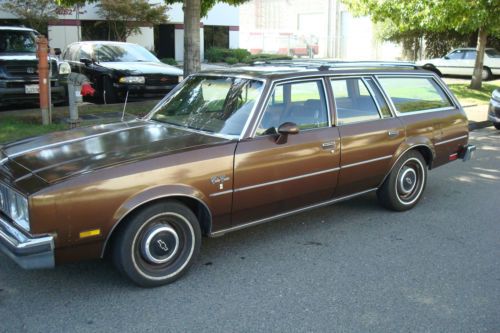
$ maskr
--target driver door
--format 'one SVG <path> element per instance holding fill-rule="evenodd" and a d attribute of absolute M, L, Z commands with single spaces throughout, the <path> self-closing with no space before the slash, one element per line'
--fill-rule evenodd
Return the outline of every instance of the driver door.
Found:
<path fill-rule="evenodd" d="M 323 79 L 317 79 L 280 83 L 274 87 L 256 128 L 254 137 L 239 142 L 235 154 L 233 208 L 233 225 L 248 223 L 296 210 L 313 204 L 331 199 L 337 182 L 338 170 L 340 159 L 340 142 L 338 129 L 332 126 Z M 280 125 L 287 122 L 295 123 L 300 129 L 299 133 L 286 136 L 285 140 L 277 141 L 278 136 L 277 131 Z"/>

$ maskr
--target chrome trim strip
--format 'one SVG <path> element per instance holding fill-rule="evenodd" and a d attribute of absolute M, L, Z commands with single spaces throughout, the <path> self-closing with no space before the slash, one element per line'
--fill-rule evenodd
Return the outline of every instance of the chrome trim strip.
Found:
<path fill-rule="evenodd" d="M 360 78 L 368 91 L 370 95 L 376 106 L 380 119 L 384 119 L 384 117 L 382 113 L 381 108 L 378 102 L 372 89 L 368 83 L 366 79 L 366 77 L 362 77 Z"/>
<path fill-rule="evenodd" d="M 45 145 L 43 146 L 39 146 L 19 152 L 6 156 L 9 158 L 13 158 L 35 151 L 40 151 L 54 147 L 58 146 L 62 146 L 66 144 L 82 141 L 98 137 L 123 131 L 128 130 L 144 127 L 148 125 L 144 125 L 129 127 L 127 123 L 128 128 L 122 128 L 114 130 L 96 134 L 68 140 Z"/>
<path fill-rule="evenodd" d="M 394 156 L 392 155 L 387 155 L 385 156 L 384 156 L 368 160 L 358 162 L 346 165 L 341 166 L 340 168 L 343 169 L 370 163 L 383 160 L 392 158 Z"/>
<path fill-rule="evenodd" d="M 212 213 L 210 210 L 208 205 L 201 199 L 194 196 L 183 194 L 178 193 L 175 193 L 162 196 L 158 196 L 151 198 L 136 205 L 131 208 L 124 214 L 118 220 L 113 226 L 106 237 L 105 241 L 103 242 L 103 246 L 101 252 L 101 258 L 103 258 L 109 241 L 113 233 L 118 225 L 133 211 L 137 208 L 152 201 L 160 199 L 166 199 L 174 197 L 181 197 L 190 198 L 195 200 L 199 203 L 202 204 L 208 213 L 209 222 L 209 228 L 211 231 L 212 221 Z"/>
<path fill-rule="evenodd" d="M 233 189 L 229 189 L 231 190 L 228 190 L 220 192 L 216 192 L 209 195 L 209 197 L 215 197 L 224 195 L 233 193 Z"/>
<path fill-rule="evenodd" d="M 239 188 L 235 189 L 234 192 L 239 192 L 251 189 L 272 185 L 289 181 L 294 180 L 301 179 L 326 173 L 338 171 L 340 168 L 336 167 L 336 168 L 329 169 L 297 176 L 287 178 L 268 182 L 258 184 Z"/>
<path fill-rule="evenodd" d="M 294 210 L 258 220 L 235 226 L 230 228 L 209 233 L 209 237 L 215 237 L 224 235 L 226 233 L 235 231 L 243 229 L 249 227 L 264 223 L 277 219 L 285 217 L 313 209 L 325 206 L 342 201 L 347 200 L 354 197 L 369 193 L 378 189 L 376 188 L 371 189 L 360 192 L 342 197 L 333 199 L 323 202 Z"/>
<path fill-rule="evenodd" d="M 465 135 L 458 137 L 442 141 L 435 143 L 436 146 L 444 144 L 455 141 L 463 139 L 468 137 L 468 135 Z"/>

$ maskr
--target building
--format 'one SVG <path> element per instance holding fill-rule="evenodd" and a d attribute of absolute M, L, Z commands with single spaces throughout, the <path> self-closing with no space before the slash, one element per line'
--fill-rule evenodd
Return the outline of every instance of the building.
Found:
<path fill-rule="evenodd" d="M 105 22 L 99 14 L 95 4 L 88 4 L 79 8 L 62 8 L 58 10 L 58 20 L 49 24 L 48 29 L 48 36 L 51 47 L 64 49 L 70 43 L 83 40 L 97 40 L 108 39 L 103 25 L 96 25 L 96 23 Z M 155 27 L 146 25 L 141 28 L 139 33 L 128 38 L 127 41 L 136 43 L 156 52 L 159 58 L 174 58 L 179 61 L 183 61 L 183 50 L 184 36 L 182 4 L 170 5 L 167 14 L 170 22 Z M 201 19 L 200 37 L 203 42 L 200 46 L 201 55 L 203 59 L 204 49 L 213 46 L 232 48 L 239 48 L 239 8 L 222 3 L 218 3 L 210 10 L 207 16 Z M 17 18 L 10 13 L 0 11 L 0 21 L 4 24 L 18 24 Z M 151 4 L 159 2 L 156 0 L 151 0 Z"/>
<path fill-rule="evenodd" d="M 253 53 L 272 53 L 285 54 L 303 57 L 312 57 L 351 60 L 396 60 L 401 58 L 401 48 L 397 45 L 390 43 L 381 43 L 376 37 L 376 29 L 369 17 L 354 18 L 339 0 L 252 0 L 240 6 L 240 47 L 248 49 Z"/>

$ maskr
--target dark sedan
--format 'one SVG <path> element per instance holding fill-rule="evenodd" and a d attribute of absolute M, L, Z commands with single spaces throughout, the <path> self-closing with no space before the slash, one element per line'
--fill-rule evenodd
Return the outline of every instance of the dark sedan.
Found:
<path fill-rule="evenodd" d="M 162 97 L 176 86 L 182 78 L 183 72 L 178 68 L 162 63 L 150 52 L 143 47 L 136 44 L 129 43 L 101 41 L 94 41 L 90 42 L 81 42 L 70 44 L 62 54 L 62 58 L 71 65 L 72 71 L 86 75 L 95 87 L 97 100 L 106 103 L 115 103 L 123 100 L 127 93 L 132 97 Z"/>
<path fill-rule="evenodd" d="M 492 121 L 495 128 L 500 130 L 500 88 L 497 88 L 497 89 L 493 91 L 489 106 L 488 117 L 489 120 Z"/>

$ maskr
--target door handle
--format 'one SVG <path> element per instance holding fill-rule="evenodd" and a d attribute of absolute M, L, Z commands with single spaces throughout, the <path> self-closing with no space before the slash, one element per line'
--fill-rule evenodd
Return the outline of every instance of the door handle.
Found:
<path fill-rule="evenodd" d="M 334 150 L 335 148 L 335 142 L 333 141 L 329 142 L 325 142 L 321 144 L 321 148 L 325 150 L 330 149 L 330 150 Z"/>
<path fill-rule="evenodd" d="M 393 137 L 395 137 L 399 135 L 399 130 L 390 130 L 387 132 L 388 136 Z"/>

